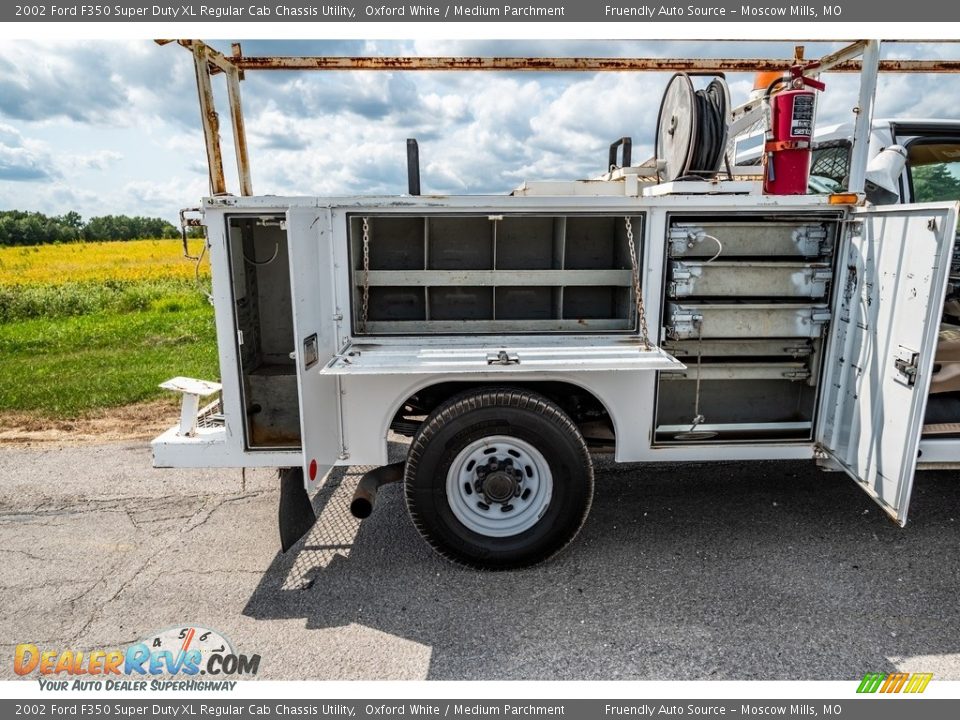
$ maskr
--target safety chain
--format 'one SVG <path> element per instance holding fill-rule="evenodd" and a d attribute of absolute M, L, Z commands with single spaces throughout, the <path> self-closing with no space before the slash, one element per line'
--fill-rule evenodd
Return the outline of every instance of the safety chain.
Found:
<path fill-rule="evenodd" d="M 632 269 L 632 280 L 633 292 L 635 297 L 636 309 L 642 340 L 645 350 L 651 350 L 651 344 L 649 338 L 648 328 L 640 282 L 640 278 L 639 267 L 631 220 L 628 215 L 625 219 L 625 226 L 629 252 Z"/>
<path fill-rule="evenodd" d="M 362 229 L 363 233 L 362 237 L 363 265 L 361 305 L 359 328 L 360 333 L 366 333 L 369 307 L 369 268 L 370 264 L 369 253 L 369 225 L 368 218 L 364 217 L 362 221 Z"/>

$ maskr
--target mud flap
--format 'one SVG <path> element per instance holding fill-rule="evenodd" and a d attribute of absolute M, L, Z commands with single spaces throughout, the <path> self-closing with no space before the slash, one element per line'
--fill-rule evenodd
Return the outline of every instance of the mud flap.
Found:
<path fill-rule="evenodd" d="M 282 552 L 286 552 L 313 527 L 317 519 L 312 504 L 304 486 L 302 467 L 280 469 L 280 478 L 279 527 Z"/>

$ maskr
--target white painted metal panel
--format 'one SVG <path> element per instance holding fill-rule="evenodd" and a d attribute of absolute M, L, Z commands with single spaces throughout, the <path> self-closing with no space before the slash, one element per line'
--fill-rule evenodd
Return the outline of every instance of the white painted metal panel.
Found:
<path fill-rule="evenodd" d="M 446 346 L 394 345 L 390 346 L 354 345 L 332 359 L 320 373 L 327 375 L 386 375 L 431 373 L 444 374 L 499 374 L 535 373 L 547 371 L 572 372 L 634 370 L 683 370 L 686 366 L 659 348 L 644 349 L 638 340 L 615 342 L 595 345 L 559 344 L 535 344 L 507 345 L 490 342 L 485 345 L 462 346 L 458 344 Z"/>
<path fill-rule="evenodd" d="M 328 209 L 292 206 L 287 213 L 287 227 L 289 247 L 300 415 L 305 483 L 308 491 L 314 490 L 334 465 L 342 451 L 339 386 L 336 378 L 319 373 L 337 350 L 335 296 L 331 232 Z"/>
<path fill-rule="evenodd" d="M 716 443 L 693 446 L 669 445 L 652 447 L 652 411 L 656 374 L 647 372 L 626 373 L 615 371 L 579 373 L 549 371 L 518 376 L 487 373 L 470 377 L 471 381 L 505 383 L 515 379 L 533 383 L 540 381 L 565 382 L 581 387 L 595 396 L 608 411 L 613 422 L 617 439 L 614 459 L 618 462 L 695 462 L 785 459 L 813 460 L 813 444 L 809 442 Z M 462 380 L 464 376 L 431 374 L 378 375 L 370 374 L 341 376 L 344 398 L 344 426 L 349 458 L 339 464 L 366 465 L 382 465 L 388 462 L 388 432 L 391 419 L 407 398 L 424 388 L 443 382 Z"/>
<path fill-rule="evenodd" d="M 817 435 L 818 444 L 902 526 L 906 521 L 936 341 L 957 218 L 957 204 L 931 204 L 856 211 L 841 245 L 837 293 Z"/>
<path fill-rule="evenodd" d="M 301 452 L 297 450 L 268 450 L 244 451 L 242 445 L 242 433 L 238 433 L 231 439 L 228 428 L 198 428 L 192 436 L 182 436 L 174 426 L 151 442 L 155 467 L 161 468 L 178 467 L 198 468 L 289 467 L 301 462 Z"/>

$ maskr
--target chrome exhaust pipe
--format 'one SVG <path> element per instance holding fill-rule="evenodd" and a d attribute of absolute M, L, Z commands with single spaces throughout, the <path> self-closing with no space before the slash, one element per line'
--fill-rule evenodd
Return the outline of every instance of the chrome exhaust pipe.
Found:
<path fill-rule="evenodd" d="M 404 473 L 405 463 L 400 462 L 373 469 L 363 475 L 354 493 L 350 507 L 351 514 L 358 519 L 366 519 L 371 515 L 379 488 L 385 484 L 402 481 Z"/>

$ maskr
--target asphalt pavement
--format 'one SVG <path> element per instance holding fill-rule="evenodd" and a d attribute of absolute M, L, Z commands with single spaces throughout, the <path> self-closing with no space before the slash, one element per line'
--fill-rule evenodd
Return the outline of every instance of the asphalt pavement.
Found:
<path fill-rule="evenodd" d="M 810 462 L 781 462 L 622 466 L 598 460 L 595 499 L 589 520 L 570 549 L 548 563 L 522 572 L 482 573 L 453 566 L 433 554 L 407 519 L 399 486 L 385 487 L 371 518 L 361 523 L 348 516 L 349 497 L 363 467 L 335 474 L 316 498 L 319 525 L 287 555 L 279 553 L 276 475 L 267 470 L 152 470 L 146 443 L 0 448 L 0 677 L 11 678 L 14 645 L 30 641 L 45 650 L 119 648 L 168 627 L 195 623 L 224 633 L 239 652 L 261 654 L 260 679 L 754 679 L 853 680 L 867 672 L 932 671 L 938 679 L 960 679 L 960 472 L 919 473 L 907 528 L 900 529 L 844 475 L 820 473 Z"/>

